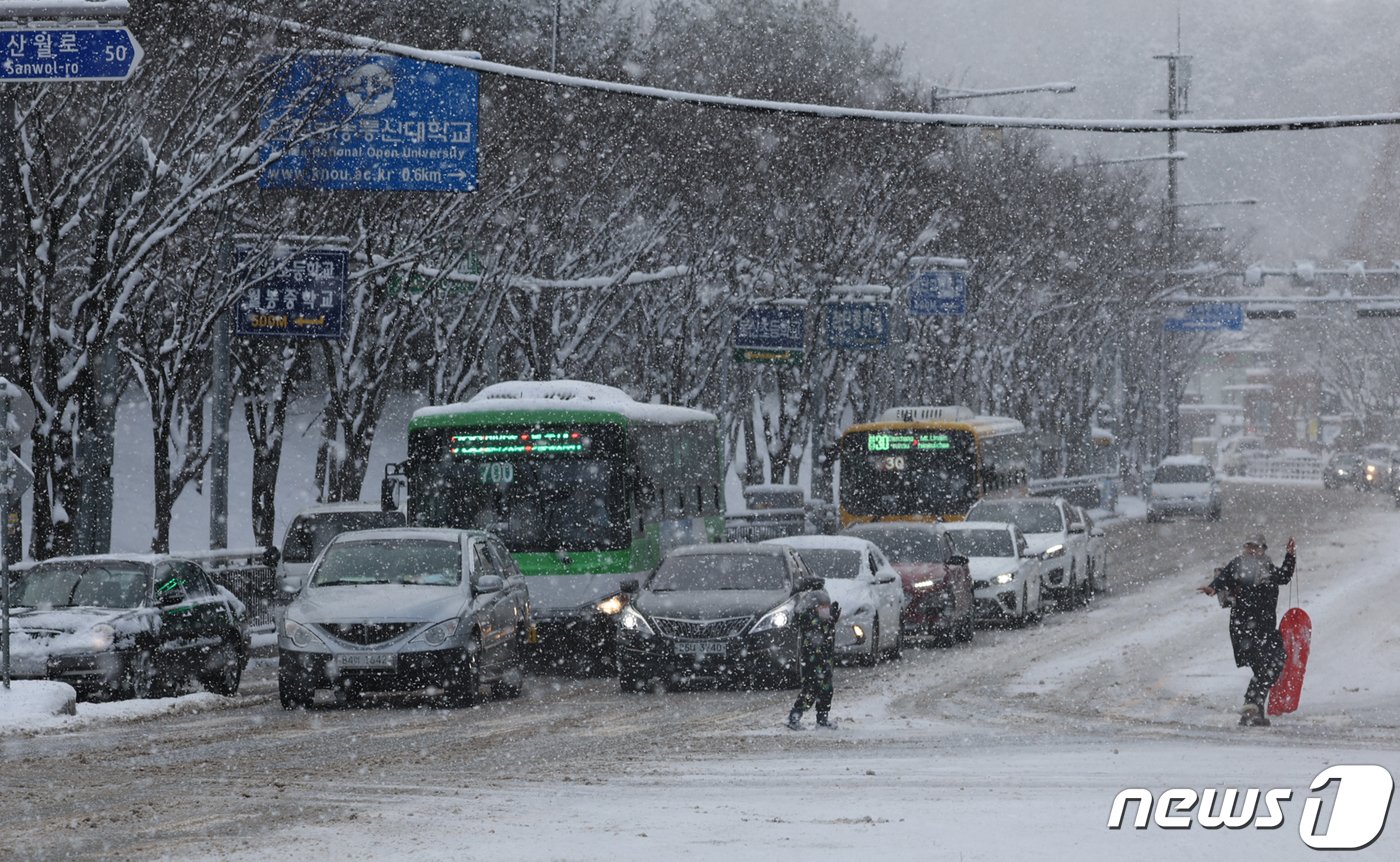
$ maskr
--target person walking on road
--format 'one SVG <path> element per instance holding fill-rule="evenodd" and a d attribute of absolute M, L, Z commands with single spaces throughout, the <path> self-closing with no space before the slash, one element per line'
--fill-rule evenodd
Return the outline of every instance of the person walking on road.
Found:
<path fill-rule="evenodd" d="M 1253 674 L 1245 695 L 1245 704 L 1241 711 L 1240 726 L 1268 726 L 1267 703 L 1270 690 L 1283 670 L 1287 656 L 1277 622 L 1278 587 L 1290 583 L 1294 575 L 1296 546 L 1293 538 L 1289 537 L 1282 564 L 1276 567 L 1266 553 L 1267 547 L 1263 535 L 1253 534 L 1246 537 L 1241 554 L 1219 569 L 1209 585 L 1198 588 L 1198 592 L 1218 597 L 1222 605 L 1230 608 L 1229 632 L 1237 667 L 1249 666 Z"/>
<path fill-rule="evenodd" d="M 796 620 L 800 637 L 801 688 L 800 693 L 788 717 L 787 727 L 794 730 L 804 730 L 801 720 L 804 712 L 815 705 L 817 727 L 835 729 L 836 723 L 828 718 L 833 695 L 833 671 L 835 652 L 835 627 L 840 614 L 840 603 L 833 602 L 824 587 L 823 578 L 809 578 L 804 584 L 796 605 Z"/>

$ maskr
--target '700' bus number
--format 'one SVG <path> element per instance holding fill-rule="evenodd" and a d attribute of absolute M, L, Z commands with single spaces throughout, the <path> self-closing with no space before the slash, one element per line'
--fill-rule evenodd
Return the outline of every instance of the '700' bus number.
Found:
<path fill-rule="evenodd" d="M 478 465 L 478 472 L 479 482 L 483 484 L 508 484 L 514 481 L 514 471 L 513 464 L 508 462 L 494 462 L 492 463 L 482 463 Z"/>
<path fill-rule="evenodd" d="M 874 464 L 874 468 L 878 471 L 904 471 L 907 467 L 907 461 L 906 456 L 900 455 L 888 455 L 886 456 L 876 456 L 872 458 Z"/>

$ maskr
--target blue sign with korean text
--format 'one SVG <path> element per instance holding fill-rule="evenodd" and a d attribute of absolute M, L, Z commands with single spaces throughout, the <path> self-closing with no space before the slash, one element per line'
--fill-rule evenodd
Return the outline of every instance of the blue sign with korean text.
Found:
<path fill-rule="evenodd" d="M 262 128 L 273 132 L 271 141 L 262 148 L 261 187 L 298 189 L 469 192 L 477 189 L 478 76 L 476 71 L 393 56 L 329 52 L 298 56 L 288 63 L 285 57 L 269 57 L 268 63 L 286 63 L 278 89 L 264 105 Z"/>
<path fill-rule="evenodd" d="M 1233 330 L 1242 330 L 1244 319 L 1243 305 L 1239 303 L 1215 302 L 1204 302 L 1190 305 L 1183 314 L 1167 318 L 1164 322 L 1164 329 L 1170 331 L 1204 331 L 1228 329 Z"/>
<path fill-rule="evenodd" d="M 234 334 L 238 336 L 266 336 L 340 339 L 342 335 L 348 276 L 348 251 L 341 249 L 309 249 L 282 256 L 274 256 L 261 271 L 252 274 L 248 280 L 255 282 L 247 291 L 236 308 Z M 236 253 L 240 265 L 255 252 L 251 246 L 239 246 Z"/>
<path fill-rule="evenodd" d="M 793 306 L 750 306 L 742 311 L 734 325 L 734 346 L 738 348 L 781 349 L 803 349 L 805 308 Z"/>
<path fill-rule="evenodd" d="M 734 356 L 737 361 L 782 364 L 800 364 L 803 357 L 805 307 L 799 306 L 754 305 L 741 310 L 734 322 L 733 335 Z"/>
<path fill-rule="evenodd" d="M 0 45 L 3 49 L 0 61 L 0 82 L 127 81 L 143 56 L 142 48 L 128 29 L 110 27 L 76 28 L 22 28 L 0 31 Z"/>
<path fill-rule="evenodd" d="M 960 316 L 966 314 L 967 286 L 965 271 L 928 271 L 916 273 L 910 283 L 909 298 L 909 310 L 911 314 L 924 316 L 935 315 L 949 315 Z"/>
<path fill-rule="evenodd" d="M 827 348 L 841 350 L 857 350 L 882 349 L 888 346 L 890 335 L 889 304 L 884 302 L 836 302 L 825 305 Z"/>

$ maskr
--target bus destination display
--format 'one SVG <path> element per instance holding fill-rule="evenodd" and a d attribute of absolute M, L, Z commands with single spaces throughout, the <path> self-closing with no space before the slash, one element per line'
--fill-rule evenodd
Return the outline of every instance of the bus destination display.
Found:
<path fill-rule="evenodd" d="M 563 432 L 491 433 L 453 434 L 449 439 L 449 451 L 452 456 L 473 458 L 485 456 L 581 453 L 585 451 L 585 441 L 579 432 Z"/>
<path fill-rule="evenodd" d="M 947 449 L 951 448 L 950 436 L 945 433 L 907 434 L 884 434 L 870 433 L 867 438 L 867 450 L 873 452 L 881 452 L 894 450 Z"/>

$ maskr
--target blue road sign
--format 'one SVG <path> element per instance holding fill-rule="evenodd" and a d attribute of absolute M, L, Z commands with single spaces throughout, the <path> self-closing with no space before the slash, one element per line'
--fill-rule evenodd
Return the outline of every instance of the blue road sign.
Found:
<path fill-rule="evenodd" d="M 734 355 L 737 361 L 789 364 L 801 363 L 803 357 L 805 308 L 800 306 L 757 305 L 748 307 L 739 312 L 734 322 L 733 335 Z"/>
<path fill-rule="evenodd" d="M 258 184 L 264 188 L 469 192 L 477 188 L 478 76 L 475 71 L 387 55 L 368 55 L 331 52 L 299 56 L 286 66 L 277 91 L 266 101 L 261 123 L 264 130 L 274 129 L 273 139 L 260 151 L 264 167 Z M 269 57 L 269 63 L 283 63 L 286 57 Z"/>
<path fill-rule="evenodd" d="M 260 336 L 340 339 L 342 335 L 348 276 L 348 251 L 341 249 L 311 249 L 272 259 L 262 271 L 250 277 L 258 283 L 249 288 L 236 308 L 234 335 L 243 337 Z M 251 246 L 238 246 L 237 255 L 240 264 L 255 252 Z"/>
<path fill-rule="evenodd" d="M 1205 302 L 1190 305 L 1183 314 L 1167 318 L 1164 323 L 1164 329 L 1170 331 L 1202 331 L 1228 329 L 1240 331 L 1243 327 L 1244 317 L 1243 306 L 1239 303 L 1213 302 Z"/>
<path fill-rule="evenodd" d="M 859 350 L 882 349 L 888 346 L 890 338 L 889 304 L 885 302 L 834 302 L 826 305 L 826 335 L 828 349 Z"/>
<path fill-rule="evenodd" d="M 960 316 L 966 314 L 967 285 L 965 271 L 949 270 L 945 271 L 927 271 L 915 273 L 911 281 L 909 295 L 909 312 L 915 315 L 947 315 Z"/>
<path fill-rule="evenodd" d="M 124 81 L 130 77 L 144 54 L 142 48 L 128 29 L 110 27 L 76 28 L 19 28 L 0 32 L 0 82 Z"/>

